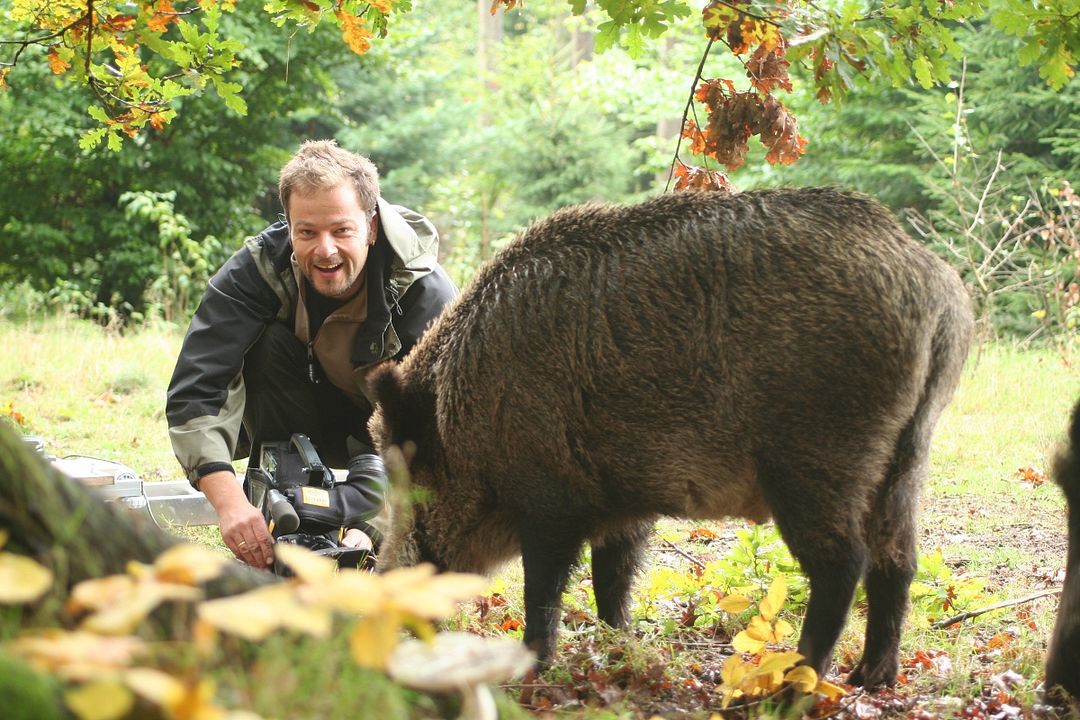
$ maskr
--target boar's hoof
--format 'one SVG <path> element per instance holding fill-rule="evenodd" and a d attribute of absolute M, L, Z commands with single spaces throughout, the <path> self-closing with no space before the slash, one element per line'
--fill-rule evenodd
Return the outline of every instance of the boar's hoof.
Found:
<path fill-rule="evenodd" d="M 874 667 L 868 667 L 869 664 L 864 658 L 850 674 L 846 680 L 847 684 L 869 690 L 885 687 L 892 687 L 896 684 L 899 667 L 898 658 L 889 658 L 878 662 Z"/>

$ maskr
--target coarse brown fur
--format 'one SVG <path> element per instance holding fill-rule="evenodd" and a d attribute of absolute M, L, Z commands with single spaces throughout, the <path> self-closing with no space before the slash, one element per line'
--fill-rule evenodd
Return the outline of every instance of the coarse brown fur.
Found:
<path fill-rule="evenodd" d="M 819 673 L 826 669 L 859 580 L 866 579 L 869 607 L 865 655 L 850 680 L 875 686 L 895 682 L 900 630 L 916 560 L 914 517 L 933 427 L 958 382 L 970 341 L 972 321 L 968 297 L 954 270 L 905 234 L 884 208 L 866 197 L 825 189 L 755 191 L 733 195 L 694 193 L 666 195 L 638 205 L 571 207 L 535 224 L 490 261 L 399 367 L 384 368 L 371 383 L 379 403 L 371 425 L 379 448 L 415 442 L 412 479 L 432 496 L 393 530 L 380 559 L 384 568 L 430 560 L 445 569 L 482 572 L 521 553 L 525 571 L 526 641 L 546 661 L 554 650 L 560 593 L 585 541 L 591 544 L 598 617 L 614 626 L 626 622 L 630 585 L 651 525 L 658 515 L 692 518 L 746 517 L 762 520 L 771 515 L 811 582 L 811 595 L 799 650 Z"/>
<path fill-rule="evenodd" d="M 1059 604 L 1057 618 L 1048 653 L 1045 686 L 1051 699 L 1058 701 L 1067 699 L 1059 693 L 1062 689 L 1075 700 L 1080 700 L 1080 402 L 1073 412 L 1068 446 L 1059 454 L 1054 469 L 1054 478 L 1066 496 L 1068 516 L 1068 547 L 1065 582 Z"/>

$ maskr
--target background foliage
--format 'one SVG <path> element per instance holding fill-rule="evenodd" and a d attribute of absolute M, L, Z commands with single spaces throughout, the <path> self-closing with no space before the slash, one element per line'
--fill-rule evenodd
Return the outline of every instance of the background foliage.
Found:
<path fill-rule="evenodd" d="M 0 164 L 7 172 L 0 198 L 0 283 L 6 313 L 49 305 L 116 323 L 152 317 L 183 323 L 206 277 L 244 238 L 276 218 L 275 171 L 302 139 L 330 137 L 373 158 L 383 173 L 384 195 L 429 214 L 443 232 L 445 261 L 459 282 L 526 223 L 563 205 L 593 200 L 632 201 L 664 189 L 691 86 L 710 78 L 731 78 L 708 102 L 693 103 L 688 119 L 705 132 L 697 148 L 713 157 L 693 156 L 685 139 L 678 150 L 680 160 L 718 170 L 717 158 L 749 149 L 736 186 L 828 184 L 865 191 L 885 202 L 962 271 L 981 307 L 985 333 L 1043 338 L 1076 328 L 1080 291 L 1072 182 L 1080 161 L 1080 84 L 1069 82 L 1079 41 L 1076 0 L 892 5 L 768 3 L 709 4 L 703 9 L 674 2 L 581 4 L 542 0 L 491 17 L 487 3 L 345 3 L 195 4 L 135 3 L 132 24 L 159 28 L 139 34 L 148 87 L 159 89 L 179 63 L 188 74 L 169 80 L 184 88 L 165 102 L 161 91 L 140 112 L 101 100 L 123 88 L 94 79 L 96 63 L 116 69 L 133 29 L 103 29 L 89 64 L 68 36 L 34 44 L 27 12 L 64 6 L 70 16 L 82 5 L 54 0 L 13 0 L 0 17 L 0 62 Z M 751 142 L 755 115 L 717 156 L 707 113 L 757 107 L 773 93 L 783 127 L 768 149 Z M 231 59 L 227 65 L 178 55 L 191 34 Z M 769 69 L 746 75 L 752 47 L 773 48 Z M 116 152 L 86 139 L 101 130 L 124 141 Z M 718 47 L 696 71 L 704 48 L 703 21 Z M 770 165 L 766 153 L 788 163 L 804 151 L 799 163 Z M 388 38 L 375 38 L 388 21 Z"/>

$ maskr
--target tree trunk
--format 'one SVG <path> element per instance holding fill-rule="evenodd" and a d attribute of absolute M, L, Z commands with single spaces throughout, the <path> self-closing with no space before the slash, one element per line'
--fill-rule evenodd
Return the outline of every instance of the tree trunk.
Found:
<path fill-rule="evenodd" d="M 52 570 L 55 576 L 54 591 L 64 598 L 72 586 L 85 579 L 125 572 L 128 561 L 152 562 L 160 553 L 181 540 L 158 528 L 146 515 L 132 512 L 114 503 L 106 503 L 81 483 L 71 479 L 52 466 L 4 423 L 0 421 L 0 530 L 7 531 L 10 536 L 4 550 L 30 557 Z M 205 587 L 209 598 L 239 593 L 275 580 L 273 575 L 237 564 L 229 566 L 225 574 Z"/>

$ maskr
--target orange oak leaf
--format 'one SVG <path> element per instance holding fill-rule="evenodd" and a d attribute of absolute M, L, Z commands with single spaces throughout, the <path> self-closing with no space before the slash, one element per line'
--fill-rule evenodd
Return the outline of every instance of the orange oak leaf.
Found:
<path fill-rule="evenodd" d="M 154 32 L 163 33 L 168 29 L 168 25 L 176 20 L 176 11 L 170 0 L 158 0 L 153 16 L 146 23 L 147 27 Z"/>
<path fill-rule="evenodd" d="M 362 55 L 370 49 L 372 33 L 366 26 L 366 22 L 364 18 L 338 11 L 338 17 L 341 21 L 344 41 L 351 50 L 358 55 Z"/>
<path fill-rule="evenodd" d="M 490 14 L 495 15 L 500 5 L 504 6 L 504 12 L 508 12 L 516 7 L 519 3 L 519 0 L 493 0 L 490 9 Z M 523 5 L 523 2 L 519 4 Z"/>
<path fill-rule="evenodd" d="M 61 74 L 71 67 L 71 65 L 60 57 L 55 49 L 51 49 L 47 55 L 47 60 L 51 71 L 55 74 Z"/>

